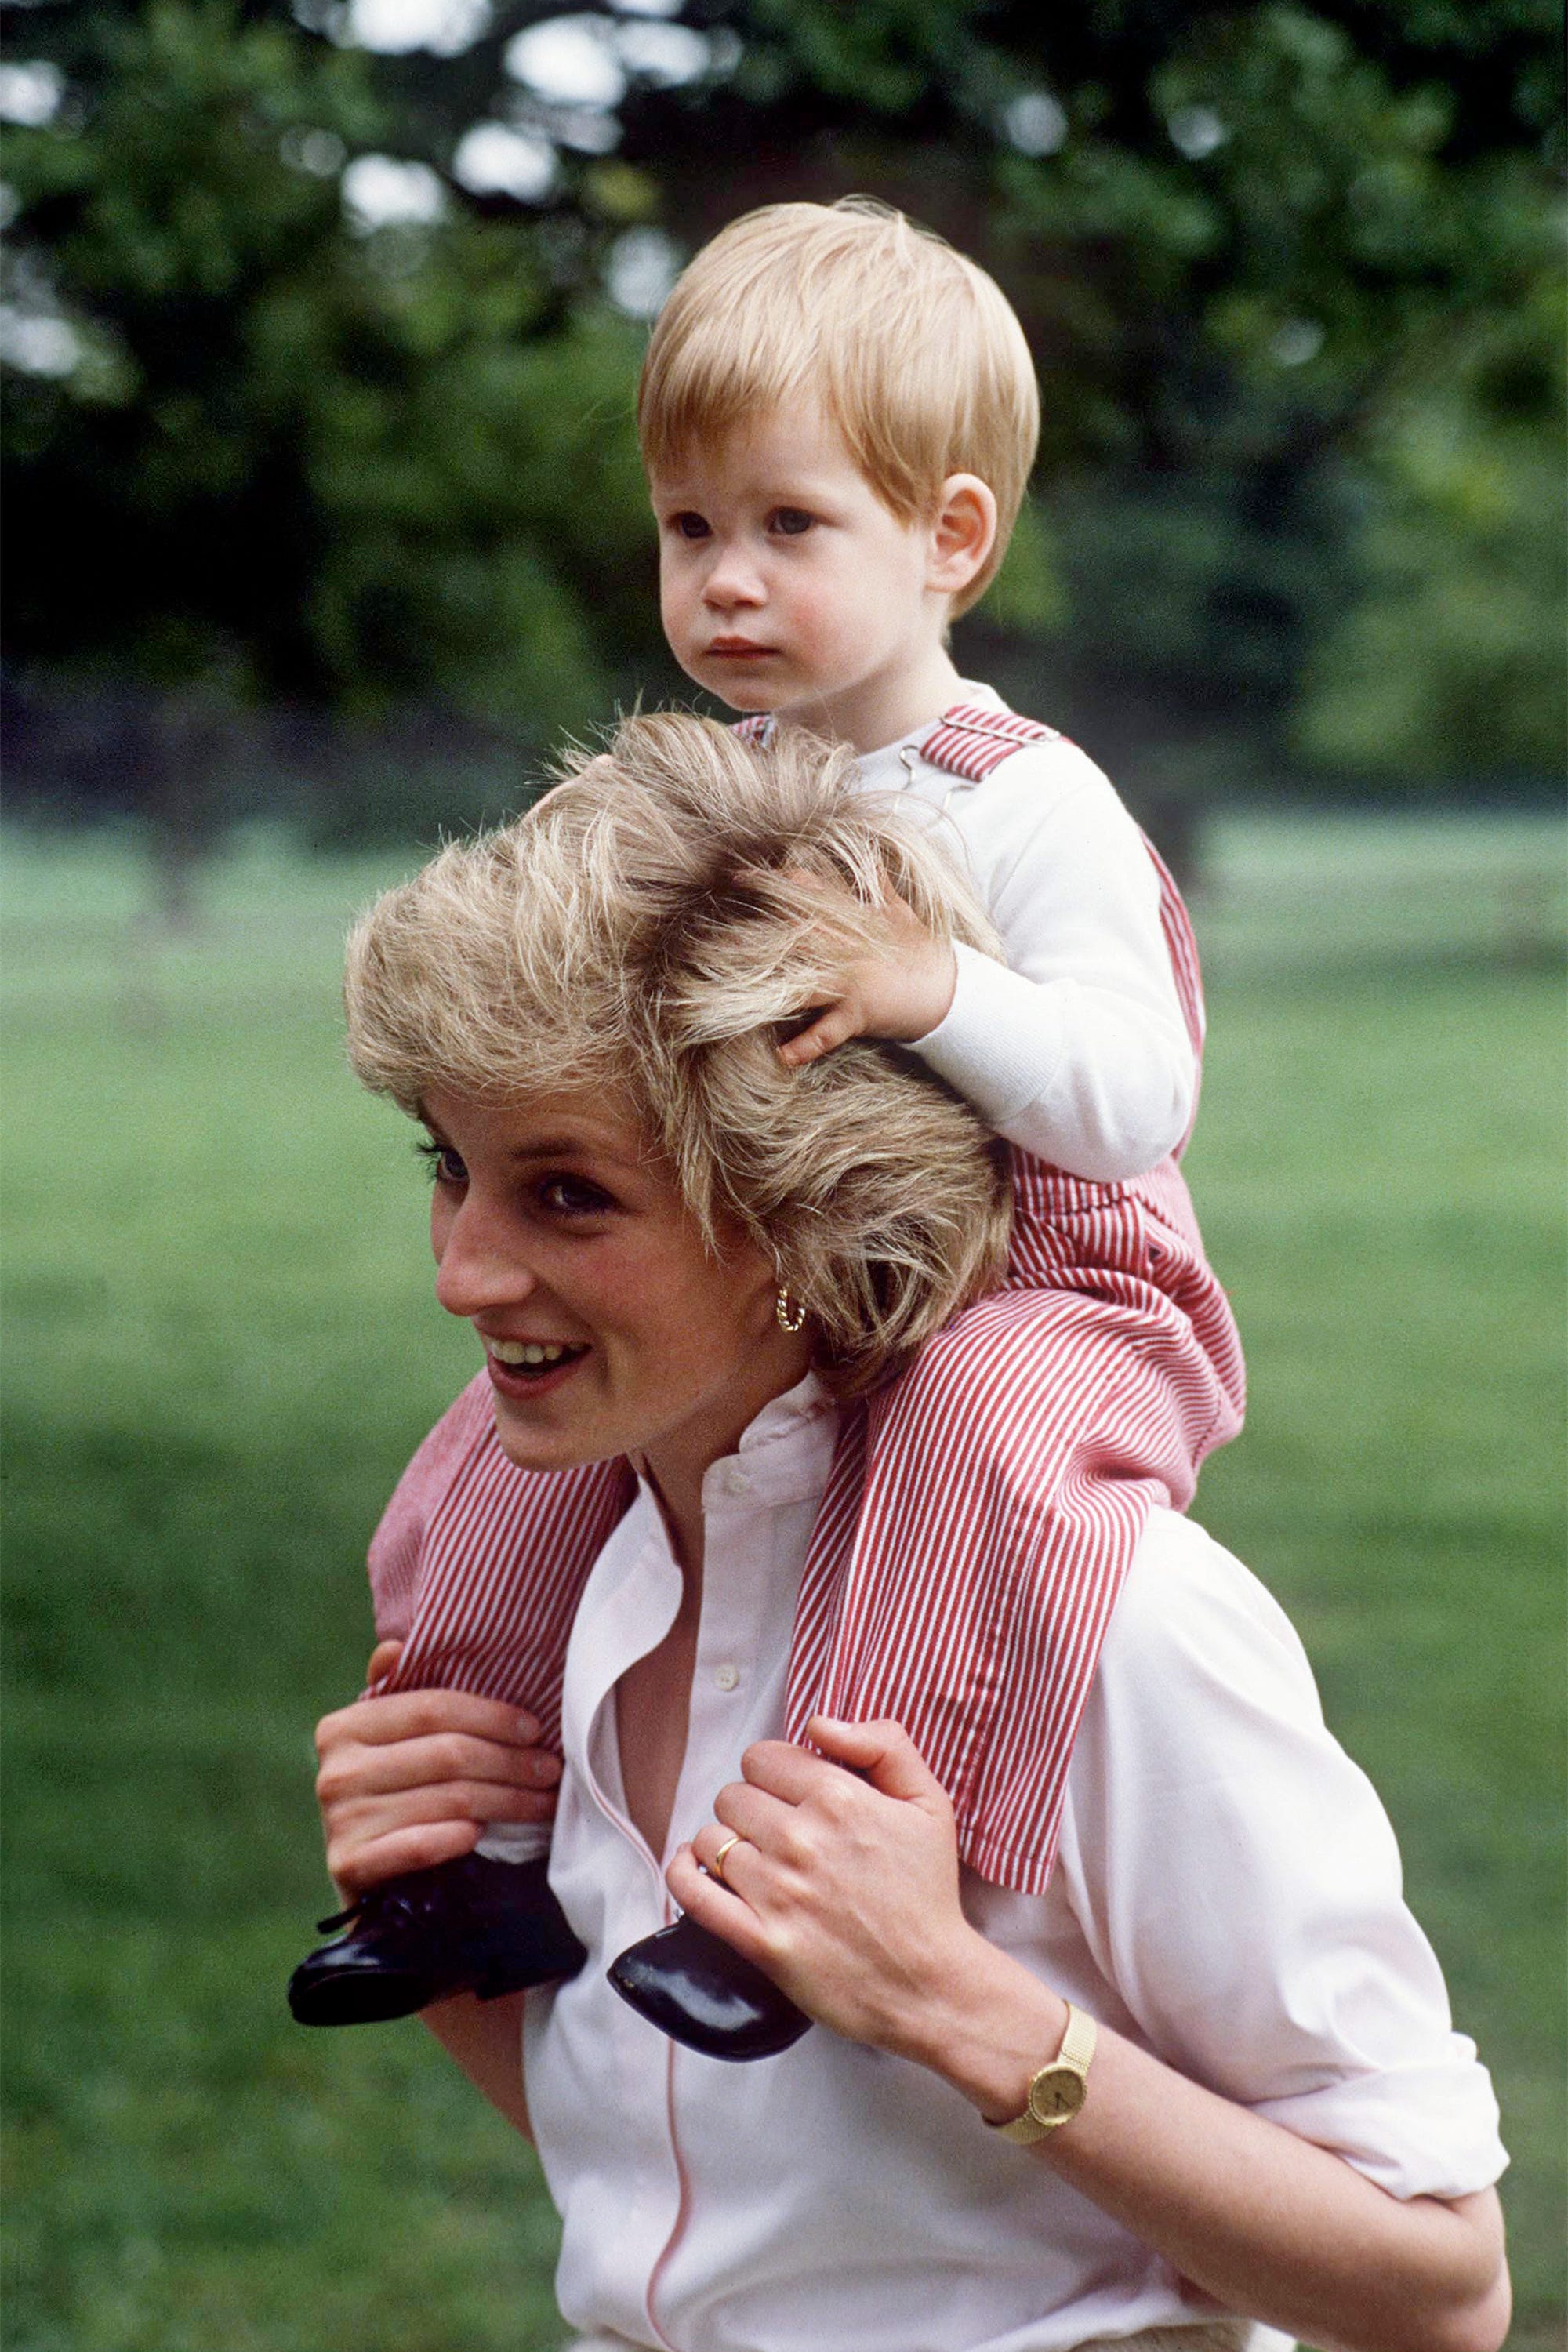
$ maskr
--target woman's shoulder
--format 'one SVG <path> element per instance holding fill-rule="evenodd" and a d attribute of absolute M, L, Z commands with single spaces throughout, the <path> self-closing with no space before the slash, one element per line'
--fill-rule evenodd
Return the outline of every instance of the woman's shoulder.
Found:
<path fill-rule="evenodd" d="M 1101 1684 L 1142 1702 L 1163 1691 L 1171 1698 L 1228 1693 L 1258 1705 L 1275 1705 L 1317 1728 L 1322 1724 L 1321 1701 L 1304 1646 L 1289 1617 L 1260 1579 L 1195 1521 L 1171 1509 L 1154 1508 L 1134 1553 L 1100 1655 Z"/>
<path fill-rule="evenodd" d="M 1075 1742 L 1067 1790 L 1069 1816 L 1117 1820 L 1117 1845 L 1123 1862 L 1162 1874 L 1176 1846 L 1215 1883 L 1246 1853 L 1241 1879 L 1254 1883 L 1295 1867 L 1290 1854 L 1307 1822 L 1334 1821 L 1383 1868 L 1395 1859 L 1387 1816 L 1368 1780 L 1330 1731 L 1308 1654 L 1288 1615 L 1257 1576 L 1199 1525 L 1170 1510 L 1152 1512 L 1114 1609 Z"/>

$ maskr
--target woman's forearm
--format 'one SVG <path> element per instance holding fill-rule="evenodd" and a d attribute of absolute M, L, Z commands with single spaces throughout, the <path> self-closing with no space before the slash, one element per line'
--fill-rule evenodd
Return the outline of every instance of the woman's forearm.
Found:
<path fill-rule="evenodd" d="M 521 2042 L 524 1995 L 520 1992 L 482 2002 L 468 1994 L 429 2006 L 421 2013 L 423 2021 L 487 2100 L 522 2137 L 532 2141 L 523 2076 Z"/>
<path fill-rule="evenodd" d="M 806 1728 L 820 1756 L 784 1742 L 758 1742 L 743 1758 L 744 1780 L 720 1790 L 713 1821 L 674 1857 L 666 1876 L 678 1903 L 771 1974 L 811 2014 L 847 2037 L 931 2067 L 994 2124 L 1020 2114 L 1032 2074 L 1058 2053 L 1067 2021 L 1066 2001 L 974 1928 L 962 1910 L 952 1805 L 900 1727 L 887 1723 L 851 1725 L 818 1717 Z M 1006 2148 L 1021 2163 L 1044 2162 L 1223 2305 L 1342 2352 L 1498 2352 L 1507 2330 L 1509 2293 L 1498 2204 L 1490 2191 L 1453 2200 L 1394 2199 L 1340 2158 L 1199 2084 L 1110 2032 L 1101 2032 L 1081 2112 L 1033 2147 Z"/>
<path fill-rule="evenodd" d="M 1341 2159 L 1190 2080 L 1114 2033 L 1101 2030 L 1079 2116 L 1018 2157 L 1045 2162 L 1223 2305 L 1342 2352 L 1495 2352 L 1508 2331 L 1509 2293 L 1500 2215 L 1492 2191 L 1448 2202 L 1390 2197 Z M 1030 2074 L 1055 2053 L 1066 2026 L 1066 2002 L 978 1936 L 967 1967 L 917 2026 L 906 2053 L 942 2074 L 992 2122 L 1020 2113 Z"/>

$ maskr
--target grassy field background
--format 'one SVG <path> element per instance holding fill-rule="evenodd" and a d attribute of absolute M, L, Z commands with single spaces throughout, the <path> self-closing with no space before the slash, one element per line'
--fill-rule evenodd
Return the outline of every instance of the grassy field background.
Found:
<path fill-rule="evenodd" d="M 416 2025 L 309 2036 L 289 2025 L 281 1986 L 328 1902 L 310 1791 L 312 1720 L 353 1687 L 368 1643 L 363 1540 L 411 1444 L 473 1368 L 471 1339 L 430 1302 L 420 1182 L 401 1122 L 358 1094 L 341 1065 L 333 994 L 344 914 L 401 863 L 304 862 L 258 837 L 213 872 L 193 935 L 161 939 L 141 916 L 146 885 L 128 845 L 13 839 L 5 862 L 7 1867 L 6 2345 L 11 2352 L 553 2352 L 552 2222 L 531 2155 L 477 2101 Z M 1405 1848 L 1408 1888 L 1503 2096 L 1521 2352 L 1563 2344 L 1561 2030 L 1562 835 L 1531 819 L 1227 821 L 1197 911 L 1210 979 L 1211 1046 L 1193 1184 L 1248 1345 L 1254 1399 L 1247 1434 L 1205 1474 L 1200 1513 L 1278 1591 L 1305 1633 L 1336 1730 L 1378 1780 Z"/>

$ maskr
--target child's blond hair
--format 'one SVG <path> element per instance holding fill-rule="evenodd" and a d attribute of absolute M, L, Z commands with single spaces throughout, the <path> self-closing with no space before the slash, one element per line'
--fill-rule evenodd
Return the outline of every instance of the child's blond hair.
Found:
<path fill-rule="evenodd" d="M 669 474 L 693 447 L 797 395 L 815 396 L 841 431 L 856 465 L 889 509 L 906 523 L 934 513 L 942 480 L 954 473 L 974 473 L 994 492 L 999 514 L 995 544 L 980 573 L 952 603 L 955 614 L 977 601 L 1000 564 L 1021 504 L 1039 436 L 1038 392 L 1029 351 L 1017 318 L 993 278 L 941 238 L 873 199 L 849 197 L 831 206 L 799 202 L 767 206 L 735 220 L 700 250 L 679 279 L 655 325 L 639 386 L 637 417 L 644 463 L 652 478 Z"/>
<path fill-rule="evenodd" d="M 1005 1155 L 972 1109 L 909 1055 L 859 1039 L 812 1066 L 786 1069 L 774 1049 L 784 1028 L 819 1001 L 845 960 L 876 941 L 884 889 L 894 887 L 935 931 L 994 949 L 995 936 L 952 864 L 897 798 L 885 803 L 854 790 L 852 755 L 787 727 L 756 748 L 713 722 L 669 713 L 625 722 L 607 754 L 587 762 L 511 825 L 443 853 L 370 909 L 349 942 L 346 983 L 350 1057 L 363 1082 L 416 1114 L 431 1089 L 494 1101 L 585 1089 L 626 1110 L 715 1247 L 727 1223 L 747 1234 L 812 1318 L 818 1368 L 838 1394 L 859 1394 L 898 1370 L 953 1311 L 999 1281 L 1005 1264 L 1011 1201 Z"/>

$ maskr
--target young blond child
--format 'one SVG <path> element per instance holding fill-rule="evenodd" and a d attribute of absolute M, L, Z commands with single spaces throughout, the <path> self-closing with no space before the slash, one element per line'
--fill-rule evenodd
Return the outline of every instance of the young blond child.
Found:
<path fill-rule="evenodd" d="M 1190 930 L 1170 879 L 1100 772 L 1076 748 L 956 672 L 946 634 L 994 576 L 1018 511 L 1038 437 L 1037 390 L 1021 327 L 994 281 L 943 243 L 879 205 L 769 206 L 725 229 L 686 270 L 654 330 L 638 398 L 639 432 L 658 528 L 662 624 L 681 667 L 761 735 L 783 721 L 852 745 L 865 790 L 907 794 L 972 874 L 1001 938 L 1006 962 L 938 941 L 894 898 L 875 952 L 831 969 L 781 1055 L 800 1066 L 859 1034 L 904 1045 L 969 1100 L 1014 1150 L 1015 1229 L 1008 1287 L 957 1319 L 866 1415 L 863 1500 L 850 1557 L 807 1572 L 797 1612 L 789 1710 L 792 1737 L 815 1712 L 900 1719 L 955 1801 L 964 1861 L 998 1885 L 1038 1892 L 1053 1861 L 1066 1760 L 1117 1592 L 1151 1505 L 1188 1503 L 1200 1460 L 1241 1424 L 1240 1349 L 1175 1165 L 1196 1105 L 1203 1013 Z M 449 1685 L 528 1706 L 527 1731 L 554 1743 L 565 1640 L 577 1591 L 626 1494 L 613 1466 L 591 1490 L 514 1470 L 498 1452 L 483 1374 L 426 1441 L 394 1499 L 371 1551 L 384 1689 Z M 497 1822 L 460 1854 L 448 1827 L 421 1848 L 404 1836 L 344 1939 L 310 1956 L 289 1987 L 296 2016 L 322 2024 L 399 2014 L 463 1989 L 492 1994 L 565 1972 L 580 1955 L 547 1890 L 541 1830 Z M 768 2015 L 771 1987 L 736 1985 L 686 1949 L 634 1957 L 616 1981 L 665 2030 L 723 2056 L 782 2047 L 805 2020 Z M 555 1376 L 561 1341 L 547 1330 L 491 1349 L 513 1378 Z M 810 1312 L 780 1267 L 780 1321 Z"/>

